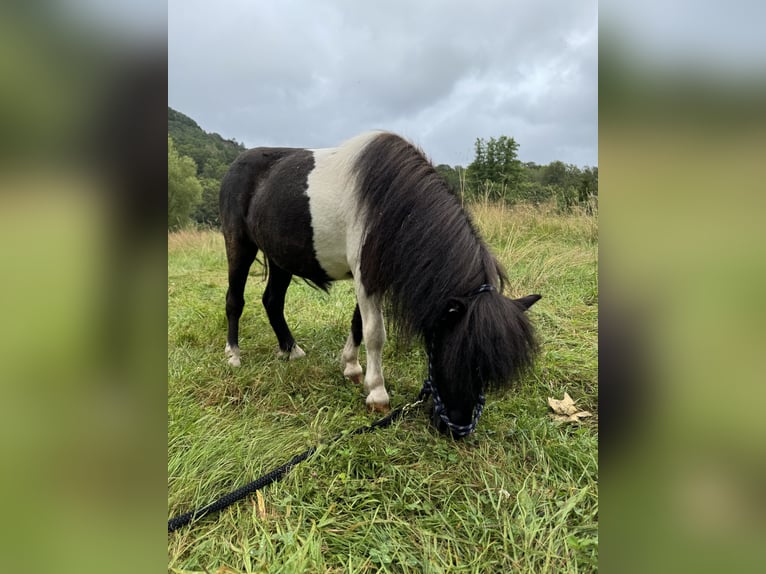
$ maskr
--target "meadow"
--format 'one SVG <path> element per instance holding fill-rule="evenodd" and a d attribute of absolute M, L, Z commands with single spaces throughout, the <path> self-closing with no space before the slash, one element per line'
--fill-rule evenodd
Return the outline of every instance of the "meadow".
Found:
<path fill-rule="evenodd" d="M 292 469 L 284 479 L 220 512 L 167 535 L 169 572 L 308 572 L 596 572 L 598 549 L 598 430 L 597 331 L 598 309 L 598 218 L 580 211 L 560 215 L 553 207 L 505 206 L 484 202 L 469 208 L 482 235 L 508 272 L 512 297 L 540 293 L 544 297 L 529 311 L 542 348 L 535 367 L 509 393 L 490 393 L 476 432 L 461 442 L 446 438 L 429 426 L 425 409 L 414 409 L 388 429 L 349 437 L 321 447 L 313 457 Z M 168 518 L 203 505 L 261 475 L 322 440 L 376 420 L 380 415 L 365 411 L 363 390 L 343 378 L 339 360 L 355 304 L 351 282 L 339 282 L 326 294 L 296 280 L 287 293 L 286 317 L 307 357 L 291 362 L 278 359 L 276 340 L 260 302 L 265 283 L 259 263 L 251 269 L 240 333 L 243 366 L 234 370 L 224 359 L 226 264 L 222 236 L 215 230 L 186 230 L 168 234 Z M 416 397 L 427 371 L 425 352 L 418 344 L 407 345 L 390 336 L 382 361 L 393 408 L 406 404 Z M 549 419 L 547 397 L 562 398 L 564 391 L 593 416 L 576 424 L 558 424 Z"/>

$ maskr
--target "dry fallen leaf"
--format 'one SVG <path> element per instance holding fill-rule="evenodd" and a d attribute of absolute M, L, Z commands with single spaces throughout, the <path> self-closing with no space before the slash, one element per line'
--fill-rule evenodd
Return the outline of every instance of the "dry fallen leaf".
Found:
<path fill-rule="evenodd" d="M 554 412 L 548 414 L 555 422 L 577 422 L 581 419 L 592 415 L 589 411 L 579 411 L 571 397 L 565 391 L 563 399 L 558 400 L 548 396 L 548 404 Z"/>
<path fill-rule="evenodd" d="M 569 395 L 565 391 L 563 400 L 558 400 L 548 396 L 548 404 L 555 413 L 559 415 L 571 415 L 578 411 L 574 402 Z"/>
<path fill-rule="evenodd" d="M 560 422 L 562 423 L 569 422 L 578 422 L 582 418 L 593 416 L 590 412 L 586 411 L 581 411 L 570 415 L 560 415 L 552 414 L 548 415 L 556 422 Z"/>
<path fill-rule="evenodd" d="M 260 491 L 256 491 L 257 503 L 258 513 L 258 517 L 262 520 L 267 518 L 267 515 L 265 507 L 265 501 L 263 496 Z"/>

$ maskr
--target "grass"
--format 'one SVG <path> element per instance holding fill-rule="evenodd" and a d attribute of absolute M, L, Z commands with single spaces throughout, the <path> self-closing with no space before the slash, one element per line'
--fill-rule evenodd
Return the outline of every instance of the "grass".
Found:
<path fill-rule="evenodd" d="M 508 208 L 485 203 L 471 208 L 483 235 L 509 272 L 514 297 L 539 291 L 545 297 L 530 310 L 543 350 L 534 370 L 506 395 L 490 395 L 477 432 L 460 442 L 442 437 L 427 424 L 424 411 L 418 409 L 388 429 L 322 446 L 314 457 L 294 468 L 283 480 L 219 513 L 168 535 L 168 559 L 170 572 L 591 572 L 597 569 L 598 542 L 597 385 L 597 227 L 595 218 L 583 214 L 559 215 L 547 208 Z M 241 324 L 242 368 L 232 370 L 224 360 L 226 267 L 222 238 L 212 231 L 183 231 L 168 235 L 168 517 L 207 503 L 279 465 L 319 441 L 376 419 L 365 411 L 362 390 L 343 379 L 338 360 L 355 306 L 350 282 L 337 283 L 328 296 L 296 281 L 287 294 L 287 319 L 308 357 L 290 363 L 276 358 L 276 341 L 259 301 L 264 287 L 258 263 L 253 268 L 246 292 L 247 303 Z M 392 337 L 384 352 L 384 369 L 393 407 L 406 404 L 416 395 L 427 371 L 423 349 L 396 344 Z M 547 418 L 547 396 L 562 397 L 565 391 L 596 417 L 576 426 L 557 426 Z"/>

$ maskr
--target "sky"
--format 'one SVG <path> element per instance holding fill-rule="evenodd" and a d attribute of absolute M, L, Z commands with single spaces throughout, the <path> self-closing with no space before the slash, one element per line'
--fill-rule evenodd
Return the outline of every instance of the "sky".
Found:
<path fill-rule="evenodd" d="M 468 165 L 473 160 L 475 138 L 512 136 L 519 145 L 519 159 L 544 164 L 557 160 L 583 167 L 598 164 L 597 61 L 598 35 L 597 2 L 490 0 L 368 0 L 228 0 L 224 1 L 168 0 L 168 105 L 194 119 L 203 129 L 251 146 L 333 147 L 356 134 L 373 128 L 397 132 L 420 146 L 435 164 Z"/>

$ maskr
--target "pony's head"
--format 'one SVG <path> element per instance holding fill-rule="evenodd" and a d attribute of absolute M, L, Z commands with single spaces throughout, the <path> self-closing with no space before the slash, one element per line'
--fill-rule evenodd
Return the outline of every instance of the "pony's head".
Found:
<path fill-rule="evenodd" d="M 429 349 L 429 375 L 434 401 L 431 417 L 434 424 L 440 432 L 459 438 L 471 433 L 483 406 L 485 391 L 509 386 L 519 374 L 531 366 L 535 354 L 538 348 L 533 328 L 525 312 L 542 296 L 531 295 L 518 299 L 507 298 L 487 284 L 466 295 L 450 299 L 427 344 Z"/>

